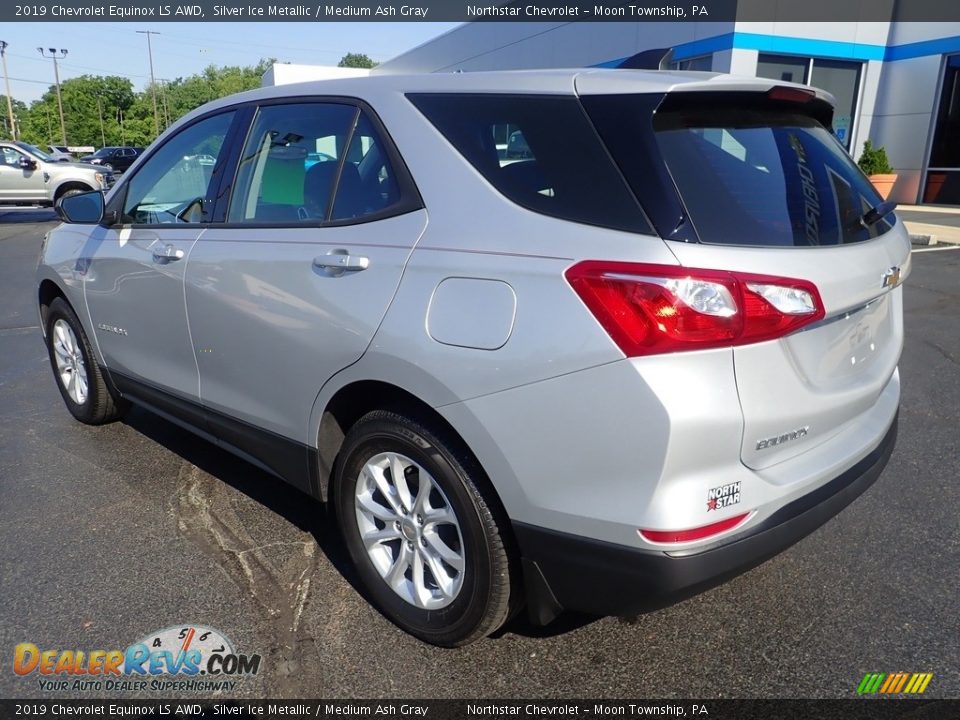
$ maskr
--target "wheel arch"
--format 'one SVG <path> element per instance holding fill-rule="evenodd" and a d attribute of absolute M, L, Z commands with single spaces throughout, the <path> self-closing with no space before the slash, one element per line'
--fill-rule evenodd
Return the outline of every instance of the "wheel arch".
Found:
<path fill-rule="evenodd" d="M 57 297 L 61 298 L 76 311 L 63 289 L 55 282 L 49 278 L 45 278 L 39 282 L 38 293 L 38 299 L 41 328 L 42 333 L 46 336 L 47 317 L 50 306 Z"/>
<path fill-rule="evenodd" d="M 339 386 L 324 399 L 318 416 L 319 424 L 316 432 L 320 490 L 321 497 L 325 502 L 329 498 L 335 463 L 344 439 L 352 426 L 368 412 L 379 409 L 389 409 L 407 413 L 419 419 L 438 424 L 439 428 L 455 437 L 471 455 L 480 464 L 459 432 L 428 403 L 412 392 L 390 382 L 377 379 L 354 379 Z"/>
<path fill-rule="evenodd" d="M 367 413 L 377 409 L 389 409 L 420 421 L 452 440 L 480 469 L 482 476 L 479 481 L 485 488 L 498 516 L 509 525 L 512 519 L 506 502 L 519 490 L 517 481 L 502 457 L 477 453 L 473 441 L 486 448 L 490 447 L 486 437 L 477 437 L 476 432 L 485 433 L 480 427 L 461 428 L 447 416 L 441 409 L 424 399 L 426 393 L 416 392 L 384 379 L 353 378 L 322 394 L 315 409 L 318 423 L 315 433 L 317 466 L 314 476 L 319 485 L 318 493 L 322 500 L 329 501 L 332 491 L 332 481 L 343 440 L 352 425 Z"/>
<path fill-rule="evenodd" d="M 90 191 L 96 189 L 87 182 L 77 180 L 65 180 L 55 188 L 53 200 L 55 202 L 61 198 L 65 193 L 71 190 Z"/>

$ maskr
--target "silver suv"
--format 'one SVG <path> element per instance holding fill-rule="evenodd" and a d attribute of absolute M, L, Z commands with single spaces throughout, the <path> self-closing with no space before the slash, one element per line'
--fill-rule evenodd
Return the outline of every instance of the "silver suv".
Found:
<path fill-rule="evenodd" d="M 92 190 L 104 191 L 112 186 L 114 179 L 112 172 L 87 164 L 62 161 L 27 143 L 0 141 L 0 204 L 51 206 L 62 197 Z"/>
<path fill-rule="evenodd" d="M 760 563 L 818 527 L 867 489 L 888 462 L 896 437 L 903 324 L 901 283 L 909 272 L 909 237 L 831 133 L 831 97 L 796 85 L 718 75 L 613 69 L 375 77 L 262 89 L 205 105 L 167 131 L 110 193 L 67 197 L 58 208 L 65 223 L 48 235 L 38 269 L 38 302 L 52 368 L 70 413 L 93 425 L 118 418 L 130 402 L 155 410 L 330 505 L 367 594 L 393 622 L 427 642 L 455 647 L 486 636 L 525 606 L 533 621 L 547 624 L 564 609 L 601 614 L 636 612 L 674 603 Z M 528 146 L 521 159 L 504 152 L 517 136 Z"/>

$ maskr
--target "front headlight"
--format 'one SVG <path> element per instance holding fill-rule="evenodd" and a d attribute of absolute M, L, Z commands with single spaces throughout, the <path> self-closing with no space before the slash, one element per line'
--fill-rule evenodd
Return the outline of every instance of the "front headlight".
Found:
<path fill-rule="evenodd" d="M 106 186 L 106 178 L 105 174 L 99 172 L 95 174 L 95 178 L 98 183 L 102 186 Z"/>

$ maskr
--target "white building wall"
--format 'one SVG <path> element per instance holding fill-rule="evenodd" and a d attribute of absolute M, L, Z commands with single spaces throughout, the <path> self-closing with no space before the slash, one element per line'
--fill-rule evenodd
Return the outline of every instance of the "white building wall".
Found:
<path fill-rule="evenodd" d="M 939 98 L 937 93 L 942 66 L 942 56 L 938 55 L 886 63 L 876 96 L 876 102 L 869 134 L 874 143 L 885 147 L 891 164 L 899 176 L 891 197 L 895 201 L 909 203 L 919 200 L 922 171 L 926 162 L 929 142 L 933 129 L 933 118 Z"/>
<path fill-rule="evenodd" d="M 916 202 L 921 199 L 923 170 L 927 163 L 930 141 L 933 133 L 943 69 L 943 55 L 936 54 L 885 63 L 881 79 L 875 94 L 876 100 L 870 136 L 874 143 L 885 147 L 891 163 L 899 175 L 891 199 L 900 202 Z M 896 23 L 891 26 L 889 45 L 899 47 L 945 37 L 960 36 L 960 23 Z"/>
<path fill-rule="evenodd" d="M 373 72 L 440 72 L 557 67 L 587 67 L 607 63 L 651 48 L 680 46 L 698 40 L 736 33 L 736 44 L 768 48 L 761 50 L 739 47 L 713 52 L 712 70 L 754 77 L 760 52 L 791 55 L 790 47 L 808 48 L 797 51 L 798 55 L 856 60 L 872 56 L 877 58 L 864 61 L 856 120 L 852 131 L 851 152 L 858 158 L 867 139 L 885 147 L 892 164 L 900 176 L 891 198 L 900 202 L 918 202 L 939 95 L 943 58 L 942 53 L 883 62 L 879 48 L 895 48 L 930 40 L 960 36 L 960 23 L 820 22 L 658 23 L 494 23 L 468 23 L 379 66 Z M 828 42 L 821 54 L 808 44 L 790 44 L 791 39 Z M 680 59 L 694 57 L 681 48 Z M 936 49 L 920 47 L 920 53 Z"/>
<path fill-rule="evenodd" d="M 261 79 L 261 85 L 264 87 L 320 80 L 339 79 L 370 75 L 370 69 L 350 68 L 343 68 L 331 66 L 308 65 L 285 63 L 274 63 L 264 74 Z"/>
<path fill-rule="evenodd" d="M 493 22 L 465 24 L 421 46 L 379 65 L 374 73 L 440 72 L 559 67 L 586 67 L 629 56 L 650 48 L 671 47 L 733 31 L 734 23 L 633 23 L 629 22 L 579 23 L 520 23 Z"/>

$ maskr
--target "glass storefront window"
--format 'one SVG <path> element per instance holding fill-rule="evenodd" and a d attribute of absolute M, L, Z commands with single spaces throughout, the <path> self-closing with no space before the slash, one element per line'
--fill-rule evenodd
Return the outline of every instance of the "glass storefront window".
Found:
<path fill-rule="evenodd" d="M 821 88 L 834 95 L 836 102 L 833 124 L 834 132 L 843 145 L 850 149 L 851 133 L 860 82 L 861 63 L 819 59 L 814 58 L 810 85 Z"/>
<path fill-rule="evenodd" d="M 761 53 L 758 58 L 757 76 L 771 79 L 813 85 L 832 93 L 837 101 L 833 125 L 836 136 L 849 151 L 859 91 L 862 63 L 816 58 L 774 55 Z"/>
<path fill-rule="evenodd" d="M 757 71 L 757 76 L 776 80 L 806 84 L 810 58 L 806 58 L 760 54 L 758 58 Z"/>
<path fill-rule="evenodd" d="M 693 58 L 686 59 L 674 62 L 671 65 L 672 69 L 687 71 L 712 71 L 712 55 L 706 55 Z"/>
<path fill-rule="evenodd" d="M 923 197 L 923 202 L 930 203 L 960 204 L 960 54 L 947 57 L 947 59 L 927 173 Z"/>

